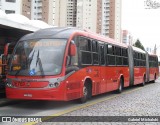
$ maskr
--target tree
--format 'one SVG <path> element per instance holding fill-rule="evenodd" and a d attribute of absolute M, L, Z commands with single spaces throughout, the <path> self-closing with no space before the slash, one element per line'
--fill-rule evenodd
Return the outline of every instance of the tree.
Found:
<path fill-rule="evenodd" d="M 145 50 L 143 45 L 141 43 L 139 39 L 136 40 L 138 41 L 134 42 L 136 43 L 132 45 L 143 50 Z"/>

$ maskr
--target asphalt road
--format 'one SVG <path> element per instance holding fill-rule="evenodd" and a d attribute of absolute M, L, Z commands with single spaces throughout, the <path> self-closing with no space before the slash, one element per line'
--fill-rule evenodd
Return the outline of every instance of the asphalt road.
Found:
<path fill-rule="evenodd" d="M 0 99 L 0 116 L 53 116 L 47 119 L 46 117 L 46 121 L 52 121 L 55 119 L 51 118 L 55 116 L 69 116 L 69 121 L 61 123 L 59 122 L 56 123 L 48 122 L 50 124 L 75 124 L 74 122 L 67 123 L 70 121 L 74 121 L 74 117 L 72 116 L 85 116 L 80 118 L 84 119 L 86 115 L 87 116 L 92 116 L 91 119 L 95 116 L 147 116 L 160 116 L 160 79 L 154 83 L 150 83 L 143 87 L 139 86 L 130 87 L 125 89 L 122 94 L 115 94 L 115 92 L 108 93 L 100 95 L 94 97 L 86 103 L 84 104 L 79 104 L 75 101 L 66 102 L 44 101 L 28 101 L 14 100 L 10 100 L 3 98 Z M 151 124 L 156 124 L 154 125 L 160 124 L 160 122 L 129 122 L 120 123 L 108 122 L 110 123 L 96 121 L 98 122 L 92 122 L 92 124 L 124 124 L 128 125 L 129 124 L 146 124 L 150 125 Z M 76 122 L 76 124 L 84 124 L 83 122 Z M 87 124 L 91 124 L 90 122 L 87 122 Z M 44 123 L 37 123 L 40 124 L 46 124 Z M 16 123 L 11 123 L 14 124 L 18 124 Z M 21 124 L 25 124 L 23 123 L 18 123 Z M 159 121 L 160 121 L 160 117 L 159 117 Z M 31 124 L 33 123 L 28 123 Z M 79 117 L 78 118 L 79 121 Z"/>

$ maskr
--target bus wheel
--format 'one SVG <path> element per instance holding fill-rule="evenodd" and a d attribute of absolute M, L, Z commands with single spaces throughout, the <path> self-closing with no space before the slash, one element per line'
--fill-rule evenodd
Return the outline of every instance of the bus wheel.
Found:
<path fill-rule="evenodd" d="M 144 86 L 145 86 L 146 81 L 146 77 L 144 75 L 143 81 L 141 85 Z"/>
<path fill-rule="evenodd" d="M 156 74 L 155 73 L 154 80 L 153 79 L 152 83 L 155 83 L 156 78 Z"/>
<path fill-rule="evenodd" d="M 117 91 L 117 93 L 121 93 L 123 89 L 123 79 L 121 77 L 119 87 Z"/>
<path fill-rule="evenodd" d="M 83 92 L 83 96 L 84 97 L 80 98 L 80 103 L 84 103 L 88 100 L 89 94 L 89 88 L 90 90 L 89 85 L 85 84 L 84 83 Z"/>

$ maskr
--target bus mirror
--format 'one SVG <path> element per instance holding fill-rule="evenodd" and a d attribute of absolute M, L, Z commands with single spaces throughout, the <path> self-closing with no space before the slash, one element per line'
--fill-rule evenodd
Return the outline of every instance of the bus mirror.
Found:
<path fill-rule="evenodd" d="M 76 54 L 76 45 L 72 43 L 70 45 L 69 55 L 71 56 L 75 56 Z"/>

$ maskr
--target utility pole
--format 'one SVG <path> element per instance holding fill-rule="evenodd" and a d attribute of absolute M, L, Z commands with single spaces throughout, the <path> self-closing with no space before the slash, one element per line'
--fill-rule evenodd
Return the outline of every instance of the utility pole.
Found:
<path fill-rule="evenodd" d="M 160 44 L 157 48 L 156 45 L 156 43 L 154 49 L 154 54 L 157 54 L 157 50 L 160 46 Z"/>
<path fill-rule="evenodd" d="M 156 43 L 154 49 L 154 54 L 156 54 L 157 50 L 156 45 Z"/>

